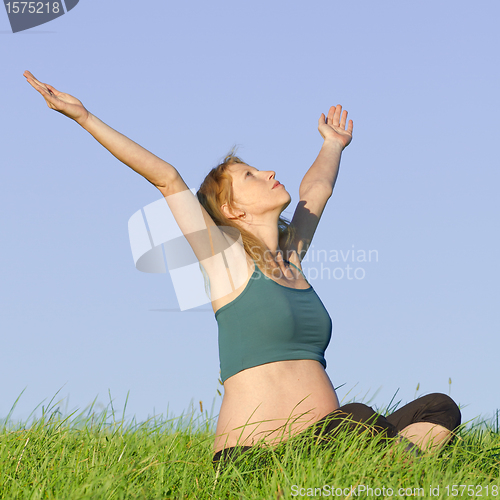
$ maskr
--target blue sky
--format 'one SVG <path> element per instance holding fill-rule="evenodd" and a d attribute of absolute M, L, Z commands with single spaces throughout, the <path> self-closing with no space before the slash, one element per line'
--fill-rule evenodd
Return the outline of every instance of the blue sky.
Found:
<path fill-rule="evenodd" d="M 478 416 L 491 417 L 500 406 L 496 370 L 499 348 L 498 286 L 499 276 L 498 141 L 500 108 L 497 22 L 500 12 L 498 2 L 370 2 L 211 2 L 81 2 L 70 12 L 50 23 L 12 35 L 6 14 L 0 14 L 2 178 L 0 185 L 2 248 L 0 329 L 2 333 L 0 418 L 5 417 L 18 395 L 25 389 L 13 417 L 26 418 L 37 404 L 57 394 L 68 410 L 84 408 L 97 397 L 98 405 L 107 405 L 110 391 L 116 408 L 122 408 L 129 391 L 127 414 L 143 421 L 152 413 L 178 415 L 200 400 L 217 415 L 220 404 L 216 320 L 208 305 L 186 312 L 161 311 L 179 307 L 169 274 L 143 274 L 134 268 L 127 227 L 129 218 L 138 210 L 162 197 L 158 190 L 112 156 L 76 123 L 51 110 L 21 75 L 28 68 L 37 78 L 79 98 L 94 115 L 175 166 L 191 188 L 198 188 L 205 175 L 235 143 L 243 159 L 260 170 L 274 170 L 293 198 L 284 215 L 290 219 L 297 203 L 299 182 L 318 154 L 322 141 L 316 121 L 331 105 L 342 104 L 354 121 L 353 143 L 344 151 L 338 183 L 323 215 L 304 270 L 333 319 L 332 339 L 326 354 L 328 373 L 344 402 L 355 398 L 379 407 L 387 406 L 395 392 L 404 404 L 420 394 L 448 392 L 462 407 L 464 422 Z M 364 279 L 337 279 L 331 274 L 348 262 L 323 262 L 324 278 L 312 279 L 322 265 L 311 257 L 352 250 L 376 251 L 377 259 L 362 264 Z"/>

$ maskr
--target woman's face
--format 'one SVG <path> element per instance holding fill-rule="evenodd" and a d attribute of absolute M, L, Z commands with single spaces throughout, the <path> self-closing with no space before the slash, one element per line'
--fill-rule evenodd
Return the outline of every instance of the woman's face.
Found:
<path fill-rule="evenodd" d="M 234 205 L 240 210 L 246 214 L 248 220 L 248 214 L 255 216 L 277 211 L 279 215 L 288 205 L 291 201 L 291 197 L 282 184 L 276 186 L 275 171 L 261 171 L 253 167 L 246 164 L 234 163 L 229 166 L 228 170 L 232 178 L 232 184 Z"/>

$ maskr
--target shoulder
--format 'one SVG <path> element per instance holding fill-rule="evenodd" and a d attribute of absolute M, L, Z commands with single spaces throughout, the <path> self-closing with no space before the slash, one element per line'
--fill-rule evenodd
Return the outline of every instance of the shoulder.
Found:
<path fill-rule="evenodd" d="M 252 276 L 254 271 L 257 267 L 252 258 L 245 252 L 246 260 L 246 266 L 242 260 L 237 267 L 232 266 L 223 273 L 225 280 L 216 279 L 212 288 L 212 297 L 219 297 L 212 300 L 212 306 L 215 314 L 221 308 L 233 302 L 246 288 Z M 232 283 L 232 291 L 228 293 L 227 283 L 228 271 L 231 277 Z"/>

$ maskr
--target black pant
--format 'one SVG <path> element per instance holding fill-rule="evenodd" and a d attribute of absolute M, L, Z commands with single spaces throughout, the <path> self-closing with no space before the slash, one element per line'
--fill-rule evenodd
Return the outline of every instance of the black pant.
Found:
<path fill-rule="evenodd" d="M 457 405 L 449 396 L 439 393 L 433 393 L 419 398 L 397 410 L 393 413 L 385 417 L 377 413 L 370 407 L 361 403 L 352 403 L 342 406 L 313 424 L 314 435 L 328 440 L 334 436 L 336 432 L 346 425 L 353 431 L 358 433 L 369 432 L 373 435 L 381 433 L 384 437 L 393 438 L 402 430 L 410 424 L 421 422 L 426 422 L 440 425 L 453 432 L 461 423 L 461 414 Z M 252 448 L 251 446 L 237 446 L 224 449 L 216 453 L 213 458 L 214 467 L 220 459 L 233 459 Z"/>

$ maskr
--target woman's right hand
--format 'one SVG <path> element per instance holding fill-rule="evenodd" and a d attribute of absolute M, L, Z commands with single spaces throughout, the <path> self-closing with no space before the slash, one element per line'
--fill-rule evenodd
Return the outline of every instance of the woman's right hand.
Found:
<path fill-rule="evenodd" d="M 78 99 L 66 93 L 60 92 L 50 85 L 39 82 L 27 69 L 23 74 L 27 80 L 44 98 L 49 108 L 53 109 L 76 121 L 81 125 L 86 121 L 90 113 L 88 111 Z"/>

